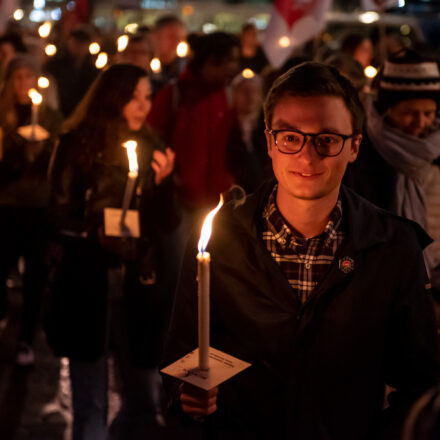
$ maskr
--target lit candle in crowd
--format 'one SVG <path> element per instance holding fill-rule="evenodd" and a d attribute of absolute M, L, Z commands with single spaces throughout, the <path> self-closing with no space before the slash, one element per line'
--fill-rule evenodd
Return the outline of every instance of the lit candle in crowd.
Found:
<path fill-rule="evenodd" d="M 150 63 L 150 67 L 153 72 L 156 73 L 160 73 L 161 69 L 161 63 L 159 59 L 157 58 L 153 58 Z"/>
<path fill-rule="evenodd" d="M 38 87 L 44 89 L 49 87 L 50 83 L 48 78 L 43 76 L 40 76 L 38 79 Z"/>
<path fill-rule="evenodd" d="M 129 40 L 129 37 L 126 35 L 121 35 L 117 40 L 117 48 L 118 52 L 122 52 L 127 48 Z"/>
<path fill-rule="evenodd" d="M 185 57 L 188 55 L 189 49 L 189 44 L 184 41 L 183 41 L 179 43 L 176 49 L 176 52 L 179 57 Z"/>
<path fill-rule="evenodd" d="M 31 135 L 34 139 L 36 127 L 38 123 L 38 113 L 39 107 L 42 102 L 42 96 L 36 89 L 32 88 L 28 91 L 28 95 L 31 99 L 32 103 L 31 122 Z"/>
<path fill-rule="evenodd" d="M 57 51 L 57 49 L 55 45 L 53 44 L 48 44 L 47 46 L 46 44 L 45 51 L 46 55 L 51 56 L 55 55 Z"/>
<path fill-rule="evenodd" d="M 89 50 L 90 54 L 95 55 L 99 53 L 101 49 L 100 44 L 96 42 L 92 42 L 89 46 Z"/>
<path fill-rule="evenodd" d="M 50 22 L 46 21 L 38 28 L 38 32 L 41 38 L 47 38 L 50 34 L 52 28 L 52 24 Z"/>
<path fill-rule="evenodd" d="M 95 66 L 99 69 L 101 69 L 105 67 L 108 61 L 108 57 L 107 53 L 103 52 L 100 52 L 95 62 Z"/>
<path fill-rule="evenodd" d="M 245 68 L 242 72 L 242 76 L 243 78 L 250 79 L 254 77 L 255 75 L 255 74 L 251 69 L 247 68 Z"/>
<path fill-rule="evenodd" d="M 220 195 L 220 201 L 216 208 L 209 213 L 205 219 L 202 227 L 200 239 L 198 245 L 198 252 L 197 256 L 198 268 L 198 273 L 197 277 L 198 285 L 198 333 L 199 355 L 199 368 L 202 370 L 209 370 L 209 364 L 210 328 L 210 255 L 206 250 L 212 231 L 212 224 L 214 217 L 223 205 L 223 197 Z"/>
<path fill-rule="evenodd" d="M 129 169 L 127 182 L 126 184 L 124 196 L 122 204 L 122 211 L 120 224 L 122 229 L 125 225 L 125 221 L 126 213 L 129 208 L 135 187 L 138 174 L 138 164 L 136 152 L 137 142 L 133 140 L 129 140 L 124 143 L 123 146 L 127 150 L 127 154 L 129 163 Z"/>

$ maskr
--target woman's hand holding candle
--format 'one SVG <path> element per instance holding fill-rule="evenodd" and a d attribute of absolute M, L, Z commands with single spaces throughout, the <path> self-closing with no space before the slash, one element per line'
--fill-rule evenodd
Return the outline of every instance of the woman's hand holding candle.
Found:
<path fill-rule="evenodd" d="M 182 409 L 184 413 L 192 417 L 199 417 L 208 416 L 214 413 L 217 409 L 217 397 L 219 389 L 218 386 L 208 391 L 187 383 L 183 383 L 181 387 L 180 400 Z"/>

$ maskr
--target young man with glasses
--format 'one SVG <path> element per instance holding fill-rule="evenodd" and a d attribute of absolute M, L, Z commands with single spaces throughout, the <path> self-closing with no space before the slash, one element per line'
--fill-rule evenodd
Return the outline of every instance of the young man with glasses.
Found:
<path fill-rule="evenodd" d="M 275 82 L 266 99 L 265 110 L 267 144 L 276 179 L 252 195 L 240 206 L 226 205 L 217 215 L 209 248 L 211 255 L 211 346 L 252 363 L 251 367 L 219 387 L 205 393 L 187 385 L 169 388 L 183 413 L 196 418 L 203 417 L 208 438 L 280 439 L 313 440 L 317 439 L 354 440 L 377 438 L 380 432 L 386 438 L 397 439 L 403 419 L 412 402 L 438 379 L 438 358 L 434 321 L 422 251 L 430 239 L 418 225 L 380 210 L 340 185 L 348 163 L 356 159 L 361 141 L 363 110 L 353 86 L 332 67 L 316 63 L 305 63 L 289 71 Z M 165 364 L 175 360 L 197 346 L 196 245 L 189 248 L 182 272 L 175 311 L 165 353 Z M 386 419 L 382 411 L 385 383 L 395 388 Z"/>

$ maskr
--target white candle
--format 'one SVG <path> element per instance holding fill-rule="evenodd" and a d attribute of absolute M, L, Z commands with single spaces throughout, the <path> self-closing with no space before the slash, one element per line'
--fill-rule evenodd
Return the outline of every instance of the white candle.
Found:
<path fill-rule="evenodd" d="M 42 96 L 36 89 L 32 88 L 28 91 L 28 95 L 31 99 L 32 103 L 31 122 L 31 137 L 35 139 L 35 135 L 36 127 L 38 124 L 38 115 L 39 107 L 42 102 Z"/>
<path fill-rule="evenodd" d="M 209 350 L 210 342 L 209 338 L 210 334 L 209 330 L 210 328 L 210 299 L 209 295 L 210 273 L 210 254 L 207 252 L 197 254 L 198 268 L 198 333 L 199 355 L 199 368 L 203 370 L 209 370 Z"/>
<path fill-rule="evenodd" d="M 212 224 L 214 217 L 223 205 L 223 199 L 220 195 L 220 201 L 216 208 L 209 213 L 204 221 L 198 246 L 199 251 L 197 255 L 198 269 L 198 274 L 197 278 L 198 284 L 198 333 L 199 355 L 199 368 L 202 370 L 209 370 L 210 325 L 210 254 L 205 251 L 210 238 L 212 229 Z"/>
<path fill-rule="evenodd" d="M 133 194 L 135 188 L 138 175 L 138 165 L 136 151 L 137 143 L 133 140 L 129 140 L 123 144 L 123 147 L 126 148 L 129 162 L 129 168 L 128 177 L 125 189 L 124 196 L 122 204 L 122 211 L 120 225 L 121 225 L 121 229 L 125 227 L 125 221 L 126 213 L 129 208 Z"/>

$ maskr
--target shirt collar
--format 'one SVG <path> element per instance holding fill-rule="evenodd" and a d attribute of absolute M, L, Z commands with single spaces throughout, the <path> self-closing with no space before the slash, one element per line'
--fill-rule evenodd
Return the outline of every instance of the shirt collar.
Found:
<path fill-rule="evenodd" d="M 278 208 L 276 202 L 276 197 L 278 185 L 275 185 L 271 193 L 263 211 L 263 218 L 268 228 L 272 233 L 276 241 L 283 247 L 294 247 L 304 245 L 307 243 L 308 239 L 301 237 L 298 232 L 291 227 L 284 218 Z M 337 232 L 341 229 L 342 213 L 342 204 L 340 196 L 337 202 L 330 214 L 328 222 L 323 231 L 319 236 L 312 238 L 308 240 L 320 239 L 325 239 L 325 246 L 330 246 L 337 236 Z"/>

